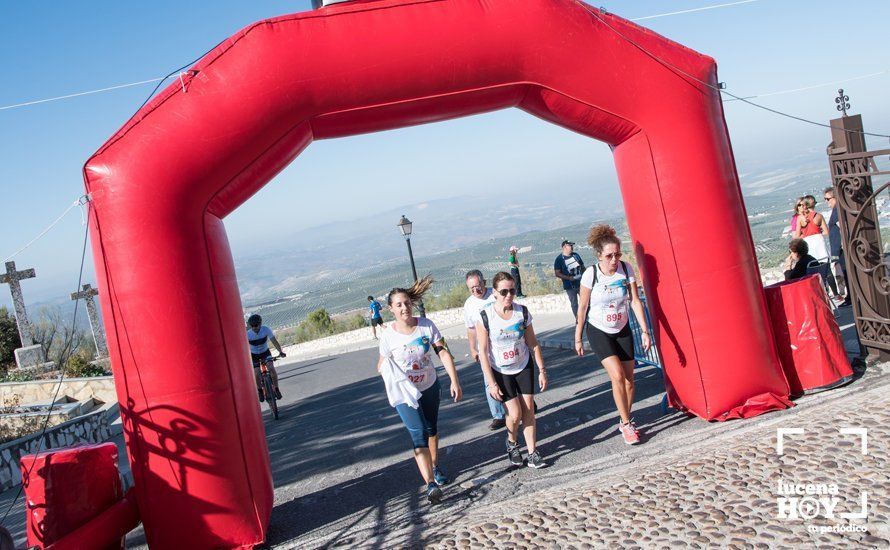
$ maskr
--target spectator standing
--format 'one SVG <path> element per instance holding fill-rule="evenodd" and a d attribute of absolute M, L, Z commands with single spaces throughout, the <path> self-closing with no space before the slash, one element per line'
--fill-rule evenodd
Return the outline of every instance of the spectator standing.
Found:
<path fill-rule="evenodd" d="M 465 279 L 470 295 L 464 303 L 464 317 L 471 357 L 477 366 L 481 367 L 479 356 L 480 352 L 476 329 L 476 319 L 480 311 L 490 304 L 496 302 L 492 289 L 487 287 L 481 270 L 475 269 L 468 272 Z M 502 402 L 493 398 L 485 387 L 484 389 L 492 420 L 489 426 L 489 430 L 498 430 L 505 427 L 506 423 L 505 419 L 506 411 Z"/>
<path fill-rule="evenodd" d="M 821 234 L 828 237 L 828 227 L 822 215 L 815 211 L 815 200 L 813 196 L 807 195 L 800 200 L 798 204 L 797 227 L 793 233 L 793 238 L 804 238 Z"/>
<path fill-rule="evenodd" d="M 522 284 L 518 261 L 518 247 L 514 245 L 510 247 L 509 252 L 510 252 L 508 261 L 510 272 L 515 281 L 517 294 L 516 298 L 524 298 L 525 296 L 522 291 Z"/>
<path fill-rule="evenodd" d="M 790 219 L 790 228 L 786 231 L 792 235 L 797 230 L 798 226 L 797 220 L 799 215 L 800 210 L 806 206 L 803 203 L 803 197 L 799 197 L 794 202 L 792 211 L 792 215 Z M 788 233 L 783 232 L 783 237 Z"/>
<path fill-rule="evenodd" d="M 375 300 L 373 296 L 368 296 L 370 315 L 370 322 L 374 339 L 378 339 L 376 329 L 377 326 L 383 326 L 383 321 L 381 313 L 382 306 L 379 302 Z"/>
<path fill-rule="evenodd" d="M 834 261 L 834 271 L 839 294 L 847 294 L 841 305 L 844 306 L 851 305 L 845 260 L 844 256 L 843 243 L 838 221 L 837 198 L 833 187 L 827 187 L 824 192 L 824 198 L 831 210 L 828 223 L 830 253 L 831 257 Z"/>
<path fill-rule="evenodd" d="M 580 281 L 585 268 L 583 261 L 580 255 L 573 251 L 575 243 L 568 240 L 564 240 L 561 245 L 562 249 L 561 254 L 556 257 L 554 264 L 554 275 L 558 278 L 562 280 L 563 287 L 569 299 L 573 314 L 576 320 L 578 317 L 578 297 L 580 286 Z"/>

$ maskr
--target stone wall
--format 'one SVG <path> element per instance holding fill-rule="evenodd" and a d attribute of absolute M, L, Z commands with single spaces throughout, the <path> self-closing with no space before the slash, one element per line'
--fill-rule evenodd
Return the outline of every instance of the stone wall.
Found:
<path fill-rule="evenodd" d="M 297 357 L 304 357 L 322 354 L 326 351 L 337 350 L 338 353 L 375 345 L 370 327 L 363 328 L 303 343 L 285 347 L 285 353 Z M 516 301 L 527 306 L 533 314 L 543 314 L 570 311 L 568 299 L 565 293 L 529 297 Z M 464 323 L 463 307 L 433 312 L 427 316 L 441 329 Z M 448 339 L 455 339 L 453 335 Z"/>
<path fill-rule="evenodd" d="M 59 398 L 66 396 L 76 401 L 87 401 L 93 398 L 106 404 L 117 403 L 117 398 L 112 375 L 102 377 L 78 378 L 64 379 L 58 393 Z M 58 380 L 42 380 L 40 381 L 0 383 L 0 405 L 15 403 L 19 404 L 48 403 L 52 401 L 59 384 Z"/>
<path fill-rule="evenodd" d="M 21 484 L 21 474 L 19 466 L 19 461 L 22 456 L 53 448 L 68 447 L 77 443 L 99 443 L 107 440 L 114 435 L 109 422 L 110 418 L 116 416 L 118 408 L 116 404 L 110 407 L 106 407 L 59 425 L 47 430 L 44 434 L 37 433 L 0 445 L 0 491 L 16 486 Z"/>

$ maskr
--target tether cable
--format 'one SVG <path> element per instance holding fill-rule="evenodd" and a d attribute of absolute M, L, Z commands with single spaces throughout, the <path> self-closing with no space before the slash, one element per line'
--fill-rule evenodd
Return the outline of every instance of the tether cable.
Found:
<path fill-rule="evenodd" d="M 597 12 L 608 13 L 601 9 L 594 8 L 577 0 L 598 20 L 611 31 L 621 38 L 635 47 L 646 55 L 673 72 L 678 73 L 704 86 L 760 109 L 770 112 L 777 115 L 809 124 L 831 129 L 841 130 L 845 132 L 869 136 L 886 138 L 890 139 L 890 134 L 873 133 L 860 130 L 843 129 L 787 113 L 753 102 L 746 98 L 738 96 L 710 83 L 706 82 L 662 59 L 616 29 L 603 19 Z"/>
<path fill-rule="evenodd" d="M 82 195 L 69 206 L 47 227 L 34 238 L 15 252 L 4 259 L 4 262 L 9 261 L 32 245 L 49 232 L 56 225 L 74 208 L 88 203 L 90 199 L 88 195 Z"/>
<path fill-rule="evenodd" d="M 73 342 L 69 342 L 63 350 L 63 354 L 60 358 L 60 363 L 59 368 L 61 372 L 58 383 L 44 421 L 38 440 L 37 448 L 34 454 L 39 456 L 43 442 L 53 408 L 56 403 L 65 375 L 65 364 L 69 360 L 73 350 Z M 5 526 L 6 520 L 9 514 L 22 494 L 25 481 L 29 478 L 37 461 L 34 461 L 24 476 L 15 497 L 9 505 L 3 517 L 0 521 L 0 525 Z M 76 288 L 81 289 L 89 231 L 87 226 L 84 230 L 84 235 L 79 275 Z M 76 328 L 76 321 L 80 300 L 76 300 L 72 321 L 71 330 L 72 340 L 73 340 Z"/>

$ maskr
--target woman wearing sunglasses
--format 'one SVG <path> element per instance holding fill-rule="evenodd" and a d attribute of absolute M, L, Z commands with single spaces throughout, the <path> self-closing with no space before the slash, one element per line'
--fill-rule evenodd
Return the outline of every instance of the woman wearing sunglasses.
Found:
<path fill-rule="evenodd" d="M 805 205 L 803 202 L 803 197 L 798 197 L 794 202 L 792 206 L 792 215 L 790 221 L 790 231 L 792 235 L 798 228 L 798 217 L 801 211 L 801 209 L 805 209 Z"/>
<path fill-rule="evenodd" d="M 534 373 L 531 358 L 532 352 L 539 371 L 538 380 L 541 392 L 547 387 L 547 377 L 541 349 L 534 332 L 531 316 L 525 306 L 514 303 L 516 284 L 514 278 L 506 272 L 499 272 L 494 276 L 493 283 L 495 302 L 482 309 L 476 318 L 476 331 L 480 351 L 479 358 L 490 395 L 499 401 L 504 401 L 507 410 L 506 425 L 508 432 L 506 444 L 508 459 L 514 467 L 524 465 L 517 437 L 520 419 L 523 425 L 523 434 L 528 453 L 527 466 L 534 468 L 545 467 L 544 461 L 536 446 L 536 429 L 534 405 Z"/>
<path fill-rule="evenodd" d="M 828 236 L 828 227 L 822 215 L 815 211 L 815 198 L 808 195 L 800 199 L 797 206 L 797 215 L 796 220 L 797 226 L 792 233 L 793 238 L 806 238 L 815 235 L 819 235 Z"/>
<path fill-rule="evenodd" d="M 582 333 L 586 327 L 588 340 L 593 351 L 600 359 L 611 380 L 612 392 L 620 418 L 619 429 L 627 445 L 640 443 L 640 436 L 631 416 L 634 393 L 634 345 L 629 323 L 629 306 L 633 311 L 642 329 L 642 345 L 645 351 L 650 347 L 650 334 L 632 267 L 621 259 L 621 245 L 614 228 L 607 225 L 597 225 L 590 230 L 587 241 L 594 249 L 598 262 L 586 269 L 581 279 L 581 287 L 575 335 L 575 350 L 580 357 L 584 355 Z"/>

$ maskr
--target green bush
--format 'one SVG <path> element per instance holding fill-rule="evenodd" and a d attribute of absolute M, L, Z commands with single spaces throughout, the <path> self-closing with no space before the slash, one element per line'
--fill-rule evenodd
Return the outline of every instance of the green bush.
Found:
<path fill-rule="evenodd" d="M 334 323 L 329 313 L 323 308 L 319 308 L 319 309 L 312 311 L 301 325 L 305 324 L 307 329 L 320 336 L 333 334 L 334 330 Z"/>
<path fill-rule="evenodd" d="M 368 323 L 365 317 L 361 314 L 355 314 L 345 319 L 339 320 L 335 320 L 334 324 L 336 333 L 345 332 L 362 328 L 368 326 Z"/>
<path fill-rule="evenodd" d="M 469 291 L 464 284 L 457 284 L 442 294 L 434 296 L 428 297 L 424 300 L 424 304 L 426 311 L 431 312 L 459 307 L 461 308 L 469 295 Z"/>
<path fill-rule="evenodd" d="M 19 370 L 9 370 L 0 380 L 0 382 L 27 382 L 38 379 L 35 374 L 33 370 L 27 370 L 23 371 Z"/>
<path fill-rule="evenodd" d="M 90 362 L 89 358 L 82 354 L 77 354 L 68 359 L 64 367 L 64 373 L 66 378 L 78 378 L 102 376 L 106 375 L 105 370 L 101 367 Z"/>
<path fill-rule="evenodd" d="M 14 316 L 10 314 L 6 307 L 4 306 L 0 308 L 0 370 L 4 371 L 14 366 L 15 362 L 14 354 L 14 350 L 21 347 L 21 343 L 18 332 Z"/>

